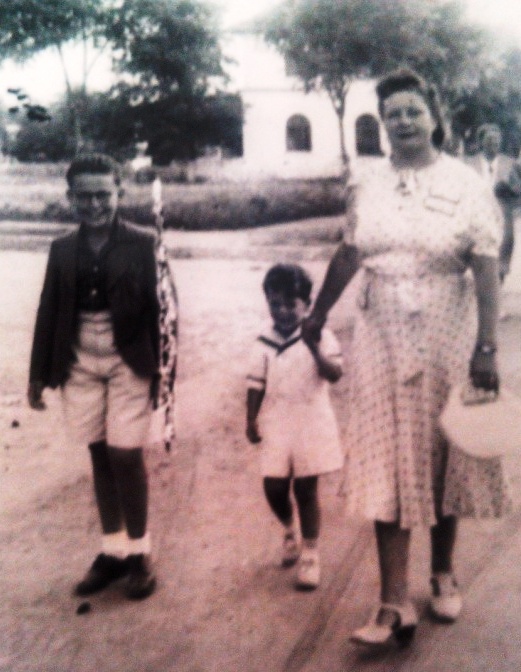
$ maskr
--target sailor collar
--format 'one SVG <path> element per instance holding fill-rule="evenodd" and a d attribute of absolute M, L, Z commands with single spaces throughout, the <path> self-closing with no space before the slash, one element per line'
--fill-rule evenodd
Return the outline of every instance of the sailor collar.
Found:
<path fill-rule="evenodd" d="M 261 334 L 258 338 L 258 340 L 269 347 L 273 348 L 276 352 L 277 356 L 281 354 L 286 350 L 301 340 L 302 336 L 301 329 L 299 326 L 287 339 L 273 328 L 270 330 L 269 335 Z"/>

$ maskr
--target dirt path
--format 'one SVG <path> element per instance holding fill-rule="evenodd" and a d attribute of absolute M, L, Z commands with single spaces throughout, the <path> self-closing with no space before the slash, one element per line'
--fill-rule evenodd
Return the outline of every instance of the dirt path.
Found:
<path fill-rule="evenodd" d="M 71 587 L 98 550 L 98 531 L 86 454 L 69 445 L 63 431 L 57 398 L 48 394 L 49 411 L 41 416 L 25 407 L 24 392 L 31 330 L 46 257 L 45 252 L 0 252 L 0 346 L 2 453 L 0 586 L 7 597 L 0 604 L 0 670 L 6 672 L 240 672 L 392 670 L 519 670 L 502 665 L 502 652 L 511 653 L 507 640 L 499 636 L 482 641 L 479 629 L 486 617 L 469 614 L 473 637 L 422 621 L 420 641 L 409 654 L 366 660 L 346 642 L 349 631 L 364 619 L 378 591 L 371 526 L 344 518 L 339 474 L 322 481 L 324 529 L 322 547 L 324 582 L 314 594 L 294 591 L 292 571 L 278 567 L 280 532 L 263 499 L 256 450 L 244 440 L 244 370 L 248 347 L 266 313 L 260 287 L 263 274 L 279 249 L 267 246 L 262 233 L 253 241 L 242 234 L 186 240 L 185 252 L 172 262 L 182 302 L 181 364 L 178 391 L 178 444 L 172 456 L 153 449 L 148 453 L 152 496 L 150 517 L 159 577 L 158 593 L 143 603 L 126 602 L 118 585 L 91 599 L 91 612 L 76 616 L 79 600 L 71 596 Z M 500 555 L 506 556 L 521 535 L 521 519 L 518 513 L 505 523 L 463 525 L 459 551 L 462 586 L 478 594 Z M 521 394 L 521 365 L 519 355 L 520 320 L 514 317 L 501 323 L 502 376 Z M 413 593 L 421 607 L 428 596 L 425 534 L 415 536 L 411 578 Z M 294 244 L 285 248 L 291 257 L 306 256 L 305 265 L 319 283 L 331 247 L 311 246 L 304 253 Z M 466 643 L 467 664 L 455 667 L 431 666 L 443 659 L 446 641 L 456 633 Z M 343 316 L 349 300 L 345 297 L 332 315 L 332 326 L 347 347 Z M 345 379 L 335 387 L 334 398 L 343 430 L 342 394 Z M 494 649 L 500 663 L 494 667 L 479 666 Z M 511 465 L 515 484 L 520 485 L 519 464 Z M 335 222 L 325 222 L 324 228 L 333 230 Z M 514 287 L 508 291 L 516 308 Z M 217 258 L 207 258 L 213 245 Z M 287 240 L 296 228 L 289 226 Z"/>

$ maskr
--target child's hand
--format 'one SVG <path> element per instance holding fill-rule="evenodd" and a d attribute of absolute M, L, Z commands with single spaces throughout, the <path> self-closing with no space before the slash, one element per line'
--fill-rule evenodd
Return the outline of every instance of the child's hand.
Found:
<path fill-rule="evenodd" d="M 247 422 L 246 435 L 251 444 L 255 444 L 260 442 L 262 438 L 259 433 L 257 421 L 255 420 L 250 420 Z"/>
<path fill-rule="evenodd" d="M 301 329 L 303 340 L 308 346 L 312 343 L 318 343 L 321 338 L 321 332 L 327 318 L 312 311 L 308 316 L 304 318 Z"/>
<path fill-rule="evenodd" d="M 316 353 L 318 349 L 321 338 L 320 332 L 315 329 L 310 330 L 308 329 L 302 329 L 302 338 L 304 342 L 311 351 L 312 353 Z"/>
<path fill-rule="evenodd" d="M 34 381 L 29 383 L 27 394 L 28 402 L 30 407 L 35 410 L 46 410 L 46 405 L 42 398 L 43 388 L 44 390 L 43 384 L 39 381 Z"/>

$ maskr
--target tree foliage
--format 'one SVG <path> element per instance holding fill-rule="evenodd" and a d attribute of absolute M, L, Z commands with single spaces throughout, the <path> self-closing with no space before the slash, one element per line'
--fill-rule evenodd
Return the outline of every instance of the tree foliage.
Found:
<path fill-rule="evenodd" d="M 25 61 L 39 52 L 49 48 L 55 48 L 63 57 L 63 48 L 68 42 L 78 41 L 82 43 L 84 50 L 84 86 L 93 61 L 97 59 L 100 49 L 106 45 L 106 23 L 112 23 L 118 0 L 0 0 L 0 59 L 11 58 L 20 61 Z M 64 74 L 67 87 L 71 88 L 67 70 L 67 64 L 63 61 Z M 93 48 L 90 60 L 87 55 L 88 47 Z"/>
<path fill-rule="evenodd" d="M 490 66 L 482 71 L 477 85 L 471 90 L 465 92 L 454 101 L 453 118 L 454 133 L 464 139 L 467 150 L 472 151 L 476 149 L 476 130 L 483 123 L 497 123 L 503 131 L 503 151 L 517 157 L 521 147 L 521 50 L 513 48 L 498 56 Z"/>
<path fill-rule="evenodd" d="M 240 104 L 232 97 L 210 93 L 216 78 L 224 77 L 218 31 L 216 10 L 202 0 L 44 0 L 0 0 L 0 59 L 10 57 L 23 60 L 51 46 L 61 54 L 67 90 L 67 104 L 70 116 L 69 131 L 75 138 L 76 151 L 92 144 L 105 147 L 117 154 L 125 153 L 135 140 L 148 140 L 154 156 L 162 161 L 195 156 L 206 142 L 222 142 L 234 152 L 240 144 L 241 122 Z M 109 94 L 88 96 L 87 77 L 94 60 L 89 58 L 91 48 L 98 56 L 102 48 L 111 50 L 115 70 L 120 76 L 120 81 Z M 68 42 L 79 42 L 84 48 L 84 78 L 79 90 L 73 91 L 67 72 L 63 49 Z M 23 137 L 32 136 L 38 140 L 55 126 L 51 124 L 39 129 L 23 128 Z M 69 148 L 60 142 L 61 151 L 68 152 Z M 60 110 L 60 124 L 66 111 Z"/>
<path fill-rule="evenodd" d="M 462 3 L 457 0 L 437 3 L 426 0 L 301 0 L 286 0 L 268 19 L 264 27 L 265 36 L 291 63 L 294 71 L 304 84 L 306 90 L 319 89 L 328 93 L 342 128 L 346 96 L 352 81 L 358 78 L 377 77 L 400 65 L 409 65 L 440 86 L 444 92 L 459 90 L 477 80 L 481 54 L 485 45 L 484 34 L 465 23 Z"/>
<path fill-rule="evenodd" d="M 157 163 L 164 163 L 174 159 L 190 159 L 195 157 L 207 142 L 227 142 L 232 146 L 237 145 L 241 122 L 240 107 L 229 96 L 210 94 L 214 83 L 223 79 L 222 56 L 215 10 L 208 4 L 199 0 L 124 0 L 107 34 L 113 43 L 115 67 L 124 76 L 112 93 L 113 98 L 128 105 L 136 132 L 136 139 L 148 141 L 150 152 Z M 231 127 L 234 138 L 226 139 Z"/>
<path fill-rule="evenodd" d="M 133 74 L 136 99 L 156 100 L 176 92 L 187 97 L 206 93 L 211 77 L 220 77 L 224 75 L 221 65 L 222 57 L 215 13 L 211 6 L 199 0 L 124 0 L 108 32 L 114 51 L 114 60 L 118 71 Z"/>
<path fill-rule="evenodd" d="M 0 59 L 9 57 L 19 61 L 25 61 L 41 51 L 51 48 L 59 55 L 65 84 L 71 131 L 78 151 L 83 145 L 83 137 L 81 125 L 82 108 L 80 99 L 74 95 L 64 48 L 68 43 L 78 42 L 82 45 L 83 55 L 82 92 L 86 97 L 88 76 L 101 51 L 107 47 L 106 30 L 108 24 L 112 23 L 118 0 L 0 0 Z"/>

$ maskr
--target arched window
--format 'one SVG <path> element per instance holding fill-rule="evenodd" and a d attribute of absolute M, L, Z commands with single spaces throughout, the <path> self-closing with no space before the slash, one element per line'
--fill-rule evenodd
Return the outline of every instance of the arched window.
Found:
<path fill-rule="evenodd" d="M 293 115 L 288 119 L 286 127 L 286 145 L 287 151 L 311 151 L 311 127 L 307 118 L 302 115 Z"/>
<path fill-rule="evenodd" d="M 383 155 L 380 145 L 380 130 L 378 121 L 372 114 L 364 114 L 357 118 L 355 127 L 356 139 L 356 149 L 358 155 L 366 155 L 379 156 Z"/>

